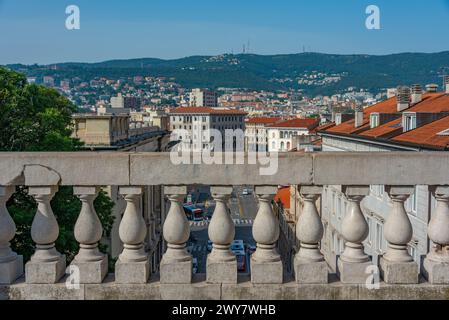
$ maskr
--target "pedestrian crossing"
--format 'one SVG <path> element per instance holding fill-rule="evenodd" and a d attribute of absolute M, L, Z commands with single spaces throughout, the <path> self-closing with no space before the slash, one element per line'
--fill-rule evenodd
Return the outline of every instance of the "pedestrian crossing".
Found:
<path fill-rule="evenodd" d="M 235 225 L 252 225 L 254 221 L 252 220 L 254 219 L 233 219 Z M 209 225 L 210 221 L 191 221 L 189 222 L 191 227 L 205 227 Z"/>

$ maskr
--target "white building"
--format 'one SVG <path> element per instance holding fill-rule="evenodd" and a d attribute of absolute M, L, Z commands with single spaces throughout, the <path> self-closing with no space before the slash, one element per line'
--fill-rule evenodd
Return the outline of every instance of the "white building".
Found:
<path fill-rule="evenodd" d="M 422 94 L 421 86 L 415 85 L 412 90 L 402 87 L 397 89 L 398 97 L 392 97 L 371 107 L 356 111 L 354 119 L 347 121 L 334 123 L 318 130 L 318 134 L 322 136 L 322 148 L 324 152 L 328 151 L 347 152 L 354 151 L 361 152 L 416 151 L 449 151 L 449 95 L 444 93 L 430 93 Z M 345 241 L 341 233 L 341 225 L 348 207 L 348 201 L 343 193 L 340 186 L 325 186 L 322 195 L 322 216 L 325 232 L 322 249 L 330 265 L 335 268 L 336 257 L 343 252 Z M 386 187 L 382 185 L 371 185 L 370 193 L 361 203 L 362 210 L 370 227 L 370 232 L 365 242 L 365 250 L 367 254 L 372 255 L 374 264 L 378 261 L 379 256 L 385 253 L 387 245 L 384 235 L 384 223 L 392 210 L 393 204 L 386 191 Z M 409 253 L 417 263 L 421 266 L 421 256 L 429 252 L 430 244 L 427 234 L 427 226 L 435 207 L 436 202 L 433 196 L 426 186 L 415 186 L 415 191 L 404 204 L 413 229 L 413 237 L 408 246 Z M 392 94 L 393 90 L 388 91 Z"/>
<path fill-rule="evenodd" d="M 245 151 L 268 151 L 268 139 L 267 126 L 281 121 L 281 118 L 277 117 L 253 117 L 245 122 Z"/>
<path fill-rule="evenodd" d="M 290 151 L 296 147 L 294 141 L 294 137 L 304 135 L 309 135 L 313 129 L 319 126 L 320 120 L 318 119 L 293 119 L 280 122 L 267 126 L 268 142 L 268 152 L 286 152 Z"/>
<path fill-rule="evenodd" d="M 233 150 L 243 150 L 244 146 L 244 141 L 245 119 L 246 113 L 238 110 L 220 109 L 204 107 L 181 107 L 170 111 L 170 131 L 178 130 L 182 133 L 177 138 L 182 141 L 183 146 L 191 146 L 197 150 L 208 149 L 212 149 L 213 137 L 210 130 L 213 129 L 217 130 L 221 133 L 222 143 L 222 147 L 229 148 Z M 242 145 L 237 147 L 237 136 L 228 142 L 230 143 L 225 146 L 225 134 L 227 129 L 236 130 L 240 130 L 241 134 Z"/>
<path fill-rule="evenodd" d="M 218 97 L 216 92 L 210 90 L 197 88 L 192 90 L 189 96 L 189 106 L 194 107 L 209 107 L 213 108 L 218 107 Z"/>

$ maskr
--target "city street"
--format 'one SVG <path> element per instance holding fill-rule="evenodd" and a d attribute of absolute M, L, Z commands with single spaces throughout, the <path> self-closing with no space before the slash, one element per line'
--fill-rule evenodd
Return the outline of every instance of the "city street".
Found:
<path fill-rule="evenodd" d="M 231 212 L 231 216 L 236 226 L 236 231 L 235 240 L 242 240 L 247 245 L 255 245 L 252 235 L 252 225 L 257 213 L 258 205 L 252 187 L 234 187 L 233 194 L 229 202 L 229 207 Z M 209 238 L 207 229 L 208 225 L 208 221 L 201 221 L 199 222 L 191 222 L 191 237 L 188 243 L 188 250 L 191 252 L 193 257 L 197 259 L 198 263 L 197 273 L 206 273 L 206 261 L 208 252 L 207 245 Z M 215 205 L 213 201 L 209 199 L 207 211 L 213 211 Z M 249 255 L 247 252 L 246 257 L 246 269 L 243 273 L 249 273 Z M 249 195 L 243 195 L 243 189 L 251 190 Z"/>

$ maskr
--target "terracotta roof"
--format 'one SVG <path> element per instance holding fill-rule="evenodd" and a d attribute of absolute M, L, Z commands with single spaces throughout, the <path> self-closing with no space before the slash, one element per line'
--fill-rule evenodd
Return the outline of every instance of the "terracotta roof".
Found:
<path fill-rule="evenodd" d="M 279 117 L 254 117 L 249 119 L 248 118 L 247 124 L 273 124 L 283 119 Z"/>
<path fill-rule="evenodd" d="M 364 109 L 363 125 L 355 129 L 355 121 L 354 119 L 341 123 L 340 125 L 327 128 L 319 129 L 320 131 L 324 131 L 330 133 L 353 135 L 352 134 L 369 137 L 380 137 L 389 134 L 393 134 L 396 129 L 390 126 L 395 126 L 397 120 L 390 122 L 373 129 L 370 129 L 369 120 L 371 113 L 397 113 L 397 98 L 394 97 Z M 436 112 L 449 111 L 449 96 L 442 93 L 425 93 L 421 102 L 403 111 L 406 112 Z"/>
<path fill-rule="evenodd" d="M 427 95 L 423 100 L 423 101 L 410 108 L 404 111 L 417 112 L 440 112 L 449 111 L 449 95 L 442 93 L 433 93 Z"/>
<path fill-rule="evenodd" d="M 399 118 L 392 121 L 391 121 L 379 126 L 372 129 L 367 130 L 359 134 L 362 136 L 370 137 L 375 138 L 379 138 L 381 137 L 386 138 L 398 134 L 403 131 L 402 124 L 402 118 Z"/>
<path fill-rule="evenodd" d="M 293 120 L 288 120 L 277 123 L 268 126 L 266 127 L 273 128 L 303 128 L 312 129 L 316 128 L 319 124 L 320 119 L 291 119 Z"/>
<path fill-rule="evenodd" d="M 418 128 L 399 135 L 391 139 L 392 141 L 422 146 L 434 149 L 441 150 L 449 149 L 449 135 L 440 135 L 441 132 L 449 129 L 449 116 L 448 116 L 441 119 L 422 126 Z"/>
<path fill-rule="evenodd" d="M 283 206 L 284 209 L 290 209 L 290 189 L 289 187 L 285 187 L 278 190 L 278 192 L 275 197 L 274 200 L 276 202 L 281 202 Z"/>
<path fill-rule="evenodd" d="M 180 107 L 169 111 L 172 114 L 221 114 L 225 115 L 229 114 L 236 115 L 246 115 L 247 113 L 239 110 L 231 109 L 223 109 L 204 107 Z"/>

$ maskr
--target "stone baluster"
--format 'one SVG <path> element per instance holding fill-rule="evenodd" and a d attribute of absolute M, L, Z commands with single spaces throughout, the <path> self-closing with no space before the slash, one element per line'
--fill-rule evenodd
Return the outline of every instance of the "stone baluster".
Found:
<path fill-rule="evenodd" d="M 395 187 L 397 186 L 387 186 L 386 189 L 393 203 L 392 211 L 387 218 L 384 227 L 384 234 L 388 244 L 387 250 L 380 260 L 380 268 L 381 274 L 385 282 L 391 284 L 409 284 L 418 283 L 419 272 L 417 263 L 413 261 L 413 259 L 408 252 L 407 247 L 413 235 L 413 229 L 403 203 L 414 193 L 415 188 L 411 186 Z"/>
<path fill-rule="evenodd" d="M 65 273 L 66 265 L 66 260 L 65 255 L 60 254 L 54 246 L 59 234 L 59 226 L 51 207 L 50 202 L 57 190 L 57 186 L 46 186 L 44 187 L 29 187 L 29 194 L 32 195 L 38 204 L 36 213 L 33 220 L 31 228 L 31 235 L 32 239 L 36 244 L 36 249 L 30 260 L 26 263 L 25 268 L 26 282 L 30 283 L 49 284 L 58 282 L 62 278 Z"/>
<path fill-rule="evenodd" d="M 75 225 L 74 234 L 76 239 L 80 245 L 79 253 L 75 257 L 71 264 L 75 265 L 79 268 L 80 284 L 90 284 L 101 283 L 107 274 L 108 270 L 108 260 L 107 256 L 99 251 L 98 247 L 98 243 L 101 239 L 103 233 L 103 229 L 94 207 L 93 203 L 99 192 L 99 188 L 95 187 L 74 187 L 74 194 L 78 196 L 82 204 L 80 213 Z"/>
<path fill-rule="evenodd" d="M 344 186 L 343 190 L 349 202 L 348 210 L 342 222 L 342 235 L 345 240 L 345 248 L 343 253 L 338 260 L 338 272 L 341 282 L 346 283 L 361 284 L 365 284 L 368 276 L 366 272 L 367 268 L 372 265 L 371 259 L 364 251 L 363 241 L 366 239 L 369 233 L 369 227 L 359 205 L 364 197 L 369 194 L 369 186 Z"/>
<path fill-rule="evenodd" d="M 438 186 L 432 188 L 432 192 L 437 202 L 436 210 L 432 216 L 428 226 L 428 233 L 429 239 L 433 242 L 433 246 L 424 260 L 424 274 L 431 284 L 449 284 L 449 186 Z"/>
<path fill-rule="evenodd" d="M 235 225 L 230 215 L 230 211 L 227 205 L 229 199 L 232 192 L 232 187 L 211 187 L 211 193 L 216 203 L 215 208 L 208 230 L 209 238 L 213 244 L 212 252 L 207 256 L 207 283 L 226 283 L 233 284 L 237 283 L 237 263 L 235 255 L 230 251 L 230 247 L 235 235 Z"/>
<path fill-rule="evenodd" d="M 10 241 L 14 238 L 16 230 L 16 226 L 7 209 L 6 203 L 13 193 L 14 191 L 14 186 L 0 186 L 0 284 L 10 284 L 23 274 L 23 257 L 12 251 L 10 247 Z"/>
<path fill-rule="evenodd" d="M 147 253 L 144 248 L 144 242 L 147 231 L 145 222 L 140 205 L 143 191 L 141 187 L 120 187 L 119 193 L 124 196 L 126 203 L 126 208 L 119 227 L 119 236 L 124 245 L 124 248 L 117 261 L 115 267 L 116 282 L 121 283 L 136 284 L 147 283 L 150 273 L 150 267 Z"/>
<path fill-rule="evenodd" d="M 294 264 L 296 283 L 308 283 L 317 284 L 328 283 L 328 267 L 323 255 L 320 251 L 320 242 L 324 232 L 322 223 L 316 207 L 316 201 L 322 192 L 322 186 L 300 186 L 299 192 L 303 201 L 303 207 L 298 219 L 296 226 L 296 231 L 297 237 L 300 242 L 300 247 L 294 259 Z"/>
<path fill-rule="evenodd" d="M 256 252 L 251 257 L 251 281 L 255 284 L 282 284 L 283 280 L 283 265 L 280 256 L 276 247 L 276 242 L 278 241 L 280 229 L 278 220 L 273 211 L 272 205 L 272 201 L 277 191 L 277 187 L 264 186 L 262 187 L 256 187 L 255 191 L 259 200 L 259 208 L 253 226 L 253 237 L 257 244 Z"/>
<path fill-rule="evenodd" d="M 160 271 L 161 283 L 170 284 L 188 284 L 192 282 L 192 258 L 185 248 L 190 235 L 190 226 L 183 208 L 183 201 L 188 189 L 184 186 L 166 186 L 163 191 L 167 195 L 170 202 L 170 207 L 163 226 L 163 236 L 167 244 L 167 249 L 161 260 Z"/>

